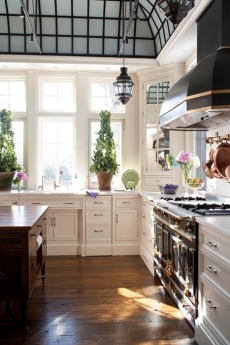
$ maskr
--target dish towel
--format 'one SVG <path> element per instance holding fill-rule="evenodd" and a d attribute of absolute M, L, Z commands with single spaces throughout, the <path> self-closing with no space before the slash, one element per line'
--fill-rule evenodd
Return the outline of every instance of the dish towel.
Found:
<path fill-rule="evenodd" d="M 98 196 L 99 192 L 86 191 L 87 194 L 93 198 L 96 198 Z"/>

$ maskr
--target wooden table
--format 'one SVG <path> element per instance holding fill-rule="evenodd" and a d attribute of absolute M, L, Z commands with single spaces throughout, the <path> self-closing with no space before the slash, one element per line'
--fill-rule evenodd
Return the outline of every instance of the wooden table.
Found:
<path fill-rule="evenodd" d="M 31 295 L 37 280 L 41 278 L 44 284 L 45 272 L 45 259 L 47 252 L 47 235 L 46 212 L 49 206 L 4 206 L 0 208 L 0 301 L 6 302 L 6 311 L 11 321 L 19 324 L 21 328 L 23 338 L 25 338 L 27 329 L 27 306 Z M 12 302 L 19 301 L 21 312 L 21 320 L 17 319 L 12 310 Z"/>

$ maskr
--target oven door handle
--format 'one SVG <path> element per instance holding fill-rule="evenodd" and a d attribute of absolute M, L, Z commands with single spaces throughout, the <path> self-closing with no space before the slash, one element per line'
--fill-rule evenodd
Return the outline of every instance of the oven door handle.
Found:
<path fill-rule="evenodd" d="M 179 221 L 182 221 L 186 219 L 191 219 L 188 216 L 184 217 L 182 217 L 178 216 L 173 213 L 169 211 L 167 207 L 162 207 L 155 205 L 150 204 L 152 203 L 145 201 L 148 203 L 153 206 L 153 210 L 156 214 L 159 210 L 160 211 L 164 213 L 166 213 L 171 216 L 175 219 Z"/>
<path fill-rule="evenodd" d="M 196 240 L 196 236 L 186 233 L 178 228 L 179 227 L 175 226 L 160 218 L 156 215 L 155 214 L 155 218 L 160 222 L 166 225 L 185 238 L 192 242 L 195 242 Z"/>

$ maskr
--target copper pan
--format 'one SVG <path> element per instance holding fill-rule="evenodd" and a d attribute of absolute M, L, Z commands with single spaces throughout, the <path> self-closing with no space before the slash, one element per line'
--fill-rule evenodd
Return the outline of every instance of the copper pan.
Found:
<path fill-rule="evenodd" d="M 227 144 L 220 144 L 215 151 L 214 158 L 214 166 L 218 174 L 224 178 L 226 178 L 226 174 L 225 169 L 226 171 L 227 166 L 230 166 L 230 145 L 226 143 Z"/>
<path fill-rule="evenodd" d="M 214 174 L 214 173 L 211 169 L 212 166 L 214 161 L 214 151 L 211 147 L 211 149 L 209 153 L 209 160 L 205 163 L 202 165 L 202 167 L 206 176 L 211 179 L 215 177 Z"/>
<path fill-rule="evenodd" d="M 225 173 L 228 183 L 230 183 L 230 166 L 227 166 L 225 170 Z"/>

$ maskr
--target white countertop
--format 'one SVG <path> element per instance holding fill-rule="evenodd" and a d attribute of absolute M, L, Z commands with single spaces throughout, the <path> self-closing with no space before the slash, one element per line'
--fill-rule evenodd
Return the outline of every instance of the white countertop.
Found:
<path fill-rule="evenodd" d="M 215 231 L 217 231 L 223 235 L 228 239 L 228 244 L 230 241 L 230 216 L 203 216 L 201 217 L 195 217 L 197 223 L 205 226 Z"/>

